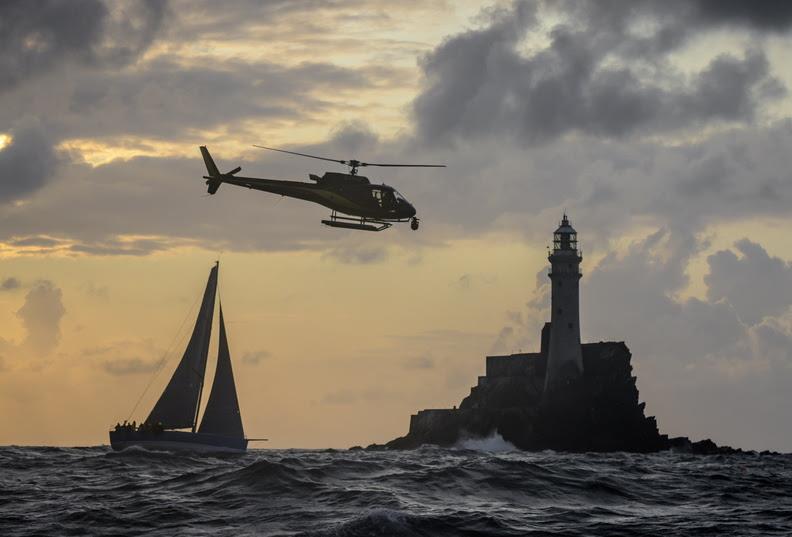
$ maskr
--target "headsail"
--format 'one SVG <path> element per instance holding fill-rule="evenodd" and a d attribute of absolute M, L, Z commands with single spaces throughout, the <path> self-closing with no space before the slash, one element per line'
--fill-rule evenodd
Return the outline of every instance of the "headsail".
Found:
<path fill-rule="evenodd" d="M 244 433 L 231 363 L 222 309 L 220 305 L 220 336 L 216 371 L 211 391 L 199 430 L 200 433 L 208 433 L 231 437 L 244 437 Z"/>
<path fill-rule="evenodd" d="M 196 419 L 200 396 L 203 385 L 210 339 L 218 275 L 218 265 L 215 265 L 211 270 L 196 323 L 190 340 L 183 356 L 168 384 L 146 420 L 150 423 L 161 422 L 164 427 L 170 429 L 195 427 Z"/>

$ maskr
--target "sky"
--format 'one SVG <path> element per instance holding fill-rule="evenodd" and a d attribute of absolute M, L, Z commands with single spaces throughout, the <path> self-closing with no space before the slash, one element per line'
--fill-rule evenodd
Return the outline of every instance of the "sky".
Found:
<path fill-rule="evenodd" d="M 549 304 L 546 249 L 564 210 L 577 228 L 582 249 L 581 326 L 583 341 L 627 341 L 647 414 L 656 415 L 661 431 L 748 449 L 792 451 L 792 173 L 789 152 L 792 142 L 792 4 L 786 1 L 692 0 L 574 0 L 476 1 L 287 0 L 191 1 L 10 0 L 0 3 L 0 444 L 93 445 L 107 443 L 107 430 L 119 420 L 145 418 L 181 356 L 210 267 L 220 259 L 220 289 L 246 434 L 271 439 L 267 447 L 345 447 L 386 441 L 406 433 L 412 412 L 457 405 L 484 372 L 485 355 L 537 350 Z M 342 166 L 255 149 L 255 143 L 343 159 L 446 163 L 447 169 L 366 169 L 371 181 L 393 185 L 417 207 L 421 229 L 398 226 L 378 234 L 325 228 L 326 208 L 224 185 L 215 197 L 206 195 L 198 146 L 207 144 L 222 172 L 240 165 L 247 176 L 301 180 Z"/>

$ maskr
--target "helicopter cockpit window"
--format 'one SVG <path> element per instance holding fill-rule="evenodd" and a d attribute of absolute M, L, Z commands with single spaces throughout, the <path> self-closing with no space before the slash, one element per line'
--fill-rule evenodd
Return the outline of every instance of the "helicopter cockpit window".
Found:
<path fill-rule="evenodd" d="M 388 209 L 393 208 L 397 205 L 399 200 L 404 198 L 393 189 L 387 188 L 376 188 L 371 190 L 372 195 L 380 207 Z"/>
<path fill-rule="evenodd" d="M 389 189 L 383 190 L 383 195 L 382 206 L 386 208 L 391 208 L 395 207 L 396 203 L 396 197 L 393 190 Z"/>

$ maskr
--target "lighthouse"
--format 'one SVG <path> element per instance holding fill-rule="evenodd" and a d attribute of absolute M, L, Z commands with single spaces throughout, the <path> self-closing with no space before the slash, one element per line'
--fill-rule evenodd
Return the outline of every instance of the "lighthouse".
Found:
<path fill-rule="evenodd" d="M 580 334 L 579 295 L 580 265 L 582 258 L 577 246 L 577 232 L 571 225 L 565 213 L 560 225 L 554 233 L 553 246 L 548 258 L 551 264 L 550 278 L 552 287 L 551 292 L 551 316 L 550 337 L 545 380 L 545 392 L 560 388 L 579 378 L 583 372 L 583 367 Z"/>

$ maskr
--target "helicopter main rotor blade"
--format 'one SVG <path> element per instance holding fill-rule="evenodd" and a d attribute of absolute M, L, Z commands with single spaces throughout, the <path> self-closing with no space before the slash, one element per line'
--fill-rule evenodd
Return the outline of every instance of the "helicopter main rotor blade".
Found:
<path fill-rule="evenodd" d="M 328 158 L 297 152 L 279 149 L 257 145 L 254 144 L 253 147 L 279 152 L 312 158 L 322 160 L 340 163 L 342 164 L 349 165 L 348 161 Z"/>
<path fill-rule="evenodd" d="M 362 162 L 358 164 L 361 167 L 371 166 L 384 167 L 446 167 L 446 165 L 424 164 L 388 164 L 368 163 L 364 163 Z"/>
<path fill-rule="evenodd" d="M 298 152 L 274 148 L 253 144 L 253 147 L 300 156 L 338 163 L 352 167 L 353 171 L 359 167 L 366 167 L 370 166 L 383 167 L 446 167 L 446 165 L 426 164 L 397 164 L 371 163 L 361 162 L 354 159 L 346 160 L 334 159 Z"/>

